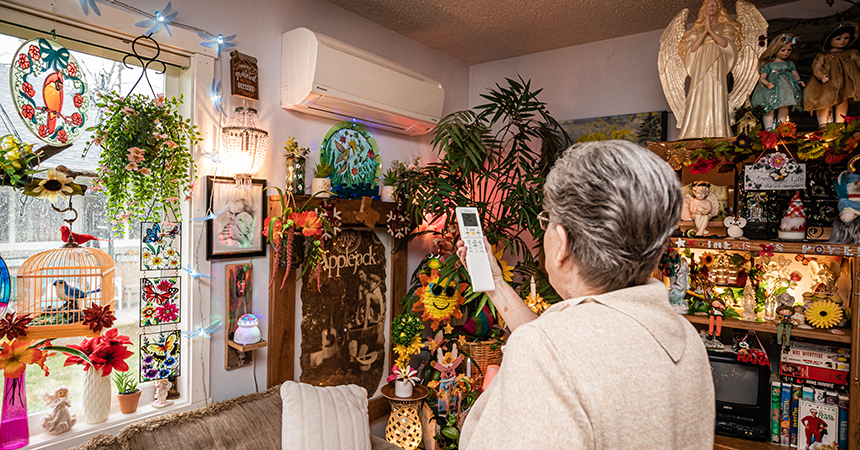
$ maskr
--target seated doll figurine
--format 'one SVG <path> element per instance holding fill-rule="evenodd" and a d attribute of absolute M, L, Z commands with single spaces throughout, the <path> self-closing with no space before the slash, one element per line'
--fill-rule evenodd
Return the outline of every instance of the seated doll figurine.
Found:
<path fill-rule="evenodd" d="M 860 100 L 860 52 L 854 49 L 850 49 L 858 34 L 858 24 L 851 22 L 844 22 L 831 28 L 824 34 L 819 42 L 819 46 L 824 51 L 815 57 L 812 68 L 813 75 L 805 89 L 803 96 L 805 111 L 815 111 L 820 127 L 832 122 L 843 123 L 848 107 L 848 101 Z"/>
<path fill-rule="evenodd" d="M 703 181 L 697 181 L 692 183 L 691 187 L 692 195 L 686 195 L 683 202 L 683 206 L 681 214 L 681 220 L 694 221 L 697 236 L 704 236 L 710 233 L 707 229 L 710 219 L 719 213 L 719 201 L 716 195 L 710 191 L 710 183 Z"/>
<path fill-rule="evenodd" d="M 720 339 L 722 324 L 723 313 L 726 308 L 726 305 L 722 299 L 718 297 L 714 297 L 710 299 L 711 303 L 711 307 L 709 310 L 709 326 L 706 347 L 720 350 L 725 348 Z"/>
<path fill-rule="evenodd" d="M 801 87 L 806 85 L 800 79 L 794 63 L 799 55 L 796 50 L 797 38 L 790 34 L 781 34 L 772 40 L 770 44 L 759 59 L 760 69 L 760 77 L 750 99 L 752 106 L 760 106 L 764 108 L 763 124 L 766 130 L 772 130 L 779 123 L 783 123 L 788 121 L 789 106 L 793 109 L 802 110 L 802 92 Z M 774 115 L 777 111 L 777 123 L 774 122 Z"/>
<path fill-rule="evenodd" d="M 776 343 L 785 347 L 789 347 L 790 336 L 792 328 L 795 324 L 793 320 L 793 316 L 795 312 L 792 306 L 784 304 L 780 304 L 777 308 L 775 321 L 777 322 L 777 339 Z"/>

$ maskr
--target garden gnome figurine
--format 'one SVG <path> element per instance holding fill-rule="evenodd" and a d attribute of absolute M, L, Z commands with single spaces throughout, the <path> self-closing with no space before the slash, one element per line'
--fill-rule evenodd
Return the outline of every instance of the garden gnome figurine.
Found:
<path fill-rule="evenodd" d="M 156 408 L 162 408 L 173 404 L 173 400 L 167 400 L 168 391 L 172 387 L 172 383 L 166 378 L 155 381 L 155 400 L 150 404 Z"/>
<path fill-rule="evenodd" d="M 797 191 L 792 199 L 784 217 L 781 222 L 779 234 L 779 239 L 790 240 L 803 240 L 806 235 L 806 216 L 799 191 Z"/>
<path fill-rule="evenodd" d="M 71 406 L 69 398 L 69 389 L 65 386 L 60 386 L 55 390 L 54 394 L 43 393 L 43 400 L 50 410 L 46 415 L 41 418 L 40 427 L 48 434 L 56 435 L 64 433 L 70 430 L 76 423 L 76 416 L 68 411 Z"/>
<path fill-rule="evenodd" d="M 834 220 L 832 232 L 829 242 L 837 244 L 851 244 L 855 245 L 860 244 L 860 221 L 855 219 L 860 213 L 860 175 L 854 174 L 854 162 L 859 158 L 855 157 L 848 164 L 849 170 L 840 173 L 834 182 L 834 186 L 839 199 L 838 204 L 839 217 Z"/>
<path fill-rule="evenodd" d="M 719 210 L 719 201 L 716 195 L 710 191 L 710 183 L 703 181 L 697 181 L 692 183 L 691 188 L 692 195 L 689 194 L 684 197 L 681 220 L 694 221 L 697 236 L 704 236 L 710 233 L 707 229 L 709 220 L 718 214 Z"/>

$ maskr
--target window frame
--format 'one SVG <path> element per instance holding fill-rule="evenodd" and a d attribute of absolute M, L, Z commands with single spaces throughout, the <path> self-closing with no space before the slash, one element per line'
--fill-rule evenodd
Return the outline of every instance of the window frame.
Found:
<path fill-rule="evenodd" d="M 108 58 L 122 60 L 122 56 L 131 52 L 130 43 L 141 31 L 132 25 L 140 20 L 140 16 L 106 4 L 99 4 L 102 16 L 84 16 L 77 2 L 57 2 L 50 0 L 8 0 L 0 6 L 0 32 L 26 38 L 45 35 L 41 30 L 56 30 L 57 36 L 67 48 Z M 141 407 L 133 414 L 120 414 L 115 396 L 112 396 L 111 414 L 107 421 L 99 424 L 85 424 L 81 419 L 71 431 L 59 436 L 46 435 L 39 427 L 39 419 L 44 413 L 33 413 L 29 419 L 30 441 L 29 449 L 63 449 L 83 443 L 100 433 L 116 434 L 125 426 L 144 419 L 164 414 L 186 411 L 204 406 L 211 401 L 209 390 L 210 370 L 210 340 L 201 338 L 183 339 L 182 374 L 178 379 L 180 396 L 171 407 L 156 409 L 148 404 L 155 398 L 153 385 L 142 386 Z M 165 85 L 166 96 L 184 94 L 186 103 L 180 107 L 180 113 L 198 125 L 206 137 L 212 135 L 218 124 L 205 106 L 209 104 L 205 88 L 213 77 L 215 50 L 201 47 L 196 33 L 175 26 L 172 30 L 174 37 L 166 43 L 159 41 L 161 52 L 159 59 L 169 65 Z M 202 281 L 192 279 L 182 270 L 177 274 L 182 278 L 182 309 L 187 311 L 177 329 L 188 331 L 210 324 L 204 322 L 210 315 L 210 290 L 205 286 L 196 286 Z M 199 187 L 195 190 L 191 204 L 183 205 L 183 229 L 182 252 L 195 260 L 192 266 L 201 272 L 209 272 L 209 262 L 196 251 L 200 232 L 188 219 L 198 204 L 205 204 L 205 195 Z M 194 157 L 199 165 L 205 165 L 201 158 Z M 101 25 L 110 23 L 110 29 Z"/>

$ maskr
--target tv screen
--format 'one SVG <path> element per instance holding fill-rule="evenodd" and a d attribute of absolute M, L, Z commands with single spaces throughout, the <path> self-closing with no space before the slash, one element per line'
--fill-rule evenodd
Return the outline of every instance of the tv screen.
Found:
<path fill-rule="evenodd" d="M 711 364 L 715 393 L 715 401 L 742 405 L 755 406 L 758 402 L 759 376 L 760 371 L 758 367 L 720 362 L 711 360 Z"/>

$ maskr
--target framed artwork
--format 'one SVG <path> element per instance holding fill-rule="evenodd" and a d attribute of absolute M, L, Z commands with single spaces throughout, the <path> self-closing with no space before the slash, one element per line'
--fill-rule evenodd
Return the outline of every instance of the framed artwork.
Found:
<path fill-rule="evenodd" d="M 181 224 L 166 222 L 141 222 L 141 271 L 170 270 L 180 269 L 181 259 Z"/>
<path fill-rule="evenodd" d="M 172 331 L 140 334 L 140 382 L 146 382 L 180 375 L 180 330 Z"/>
<path fill-rule="evenodd" d="M 667 140 L 667 128 L 668 112 L 663 111 L 627 114 L 594 118 L 570 120 L 560 122 L 561 127 L 566 130 L 574 142 L 585 142 L 614 139 L 622 139 L 632 141 L 644 146 L 649 142 L 662 142 Z"/>
<path fill-rule="evenodd" d="M 226 354 L 225 361 L 225 369 L 230 370 L 251 363 L 254 352 L 250 351 L 242 353 L 229 345 L 227 341 L 232 340 L 235 332 L 238 328 L 238 319 L 246 314 L 252 313 L 253 285 L 253 264 L 249 263 L 243 264 L 231 264 L 225 266 L 226 294 L 226 331 L 227 339 L 225 343 Z"/>
<path fill-rule="evenodd" d="M 331 128 L 326 135 L 321 146 L 321 156 L 323 161 L 333 166 L 333 172 L 330 178 L 335 188 L 347 187 L 372 186 L 377 184 L 377 180 L 381 175 L 381 163 L 378 145 L 369 130 L 363 125 L 349 121 L 344 121 Z"/>
<path fill-rule="evenodd" d="M 177 277 L 165 277 L 161 278 L 141 278 L 140 323 L 141 327 L 180 323 L 180 305 L 179 296 L 181 279 Z"/>
<path fill-rule="evenodd" d="M 59 146 L 70 144 L 82 135 L 86 125 L 90 103 L 90 99 L 84 74 L 79 64 L 71 53 L 57 42 L 43 38 L 38 38 L 24 42 L 14 55 L 10 71 L 11 94 L 15 109 L 30 132 L 48 145 Z"/>
<path fill-rule="evenodd" d="M 208 211 L 216 214 L 216 218 L 206 221 L 207 233 L 207 260 L 257 257 L 266 255 L 266 241 L 262 233 L 263 222 L 267 208 L 267 199 L 265 195 L 266 180 L 253 179 L 250 189 L 240 189 L 236 187 L 233 178 L 206 176 L 207 187 Z"/>

